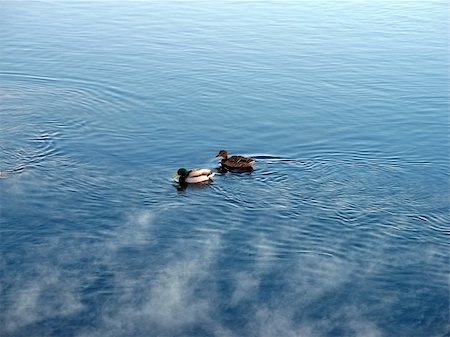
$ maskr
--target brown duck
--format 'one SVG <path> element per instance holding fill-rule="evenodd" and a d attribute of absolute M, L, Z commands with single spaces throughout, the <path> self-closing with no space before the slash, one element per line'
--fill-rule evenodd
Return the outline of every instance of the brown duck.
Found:
<path fill-rule="evenodd" d="M 255 160 L 251 158 L 240 156 L 234 156 L 228 157 L 228 153 L 224 150 L 220 150 L 217 156 L 215 157 L 222 157 L 221 161 L 221 165 L 224 167 L 228 168 L 243 169 L 252 169 L 253 164 L 255 163 Z"/>

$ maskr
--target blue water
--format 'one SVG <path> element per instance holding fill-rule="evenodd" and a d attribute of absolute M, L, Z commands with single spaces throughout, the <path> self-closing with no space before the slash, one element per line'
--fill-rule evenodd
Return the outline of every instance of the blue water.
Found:
<path fill-rule="evenodd" d="M 265 337 L 386 336 L 447 336 L 449 332 L 449 139 L 448 4 L 444 1 L 209 1 L 93 2 L 1 1 L 0 6 L 0 169 L 1 237 L 0 336 L 115 336 L 261 336 Z M 256 157 L 255 171 L 247 174 L 217 173 L 211 185 L 181 189 L 170 179 L 179 167 L 218 168 L 216 153 L 223 148 L 231 153 Z"/>

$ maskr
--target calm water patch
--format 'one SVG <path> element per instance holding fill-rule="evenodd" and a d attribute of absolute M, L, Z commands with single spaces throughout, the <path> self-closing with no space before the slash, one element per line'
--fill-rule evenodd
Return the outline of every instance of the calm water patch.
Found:
<path fill-rule="evenodd" d="M 448 5 L 443 1 L 412 2 L 380 0 L 372 3 L 319 1 L 289 2 L 227 1 L 219 4 L 205 1 L 100 2 L 66 1 L 1 2 L 0 107 L 1 298 L 0 332 L 1 336 L 368 336 L 443 336 L 449 333 L 449 238 Z M 218 169 L 217 152 L 223 148 L 234 154 L 248 155 L 257 159 L 254 172 L 239 174 L 218 172 L 210 185 L 180 189 L 170 178 L 179 167 Z"/>

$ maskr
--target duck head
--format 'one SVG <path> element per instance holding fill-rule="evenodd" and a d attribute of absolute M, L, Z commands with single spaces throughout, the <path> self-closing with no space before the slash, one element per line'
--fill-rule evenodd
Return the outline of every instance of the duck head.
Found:
<path fill-rule="evenodd" d="M 216 157 L 223 157 L 221 158 L 226 159 L 228 158 L 228 154 L 227 151 L 223 150 L 220 150 L 218 154 L 217 153 Z"/>
<path fill-rule="evenodd" d="M 177 172 L 172 178 L 175 178 L 179 176 L 182 177 L 186 177 L 188 174 L 188 170 L 187 170 L 184 168 L 180 168 Z"/>

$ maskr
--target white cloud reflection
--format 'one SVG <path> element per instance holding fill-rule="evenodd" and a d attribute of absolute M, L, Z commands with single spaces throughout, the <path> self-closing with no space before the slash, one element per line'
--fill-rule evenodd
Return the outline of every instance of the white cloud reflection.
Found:
<path fill-rule="evenodd" d="M 5 281 L 11 289 L 1 288 L 8 296 L 3 312 L 4 336 L 33 335 L 34 324 L 51 319 L 60 319 L 63 325 L 65 319 L 93 309 L 99 310 L 93 322 L 83 322 L 74 335 L 78 337 L 163 336 L 201 335 L 205 336 L 320 337 L 343 333 L 352 336 L 377 337 L 385 336 L 383 330 L 371 318 L 367 307 L 349 298 L 347 303 L 331 299 L 361 273 L 361 265 L 349 263 L 353 257 L 340 258 L 332 255 L 307 253 L 299 255 L 296 261 L 285 261 L 275 258 L 280 249 L 267 235 L 260 235 L 253 243 L 255 255 L 253 261 L 244 268 L 222 268 L 226 244 L 224 234 L 204 233 L 202 239 L 179 238 L 171 242 L 157 260 L 144 261 L 139 253 L 128 257 L 122 250 L 135 249 L 145 252 L 157 242 L 157 215 L 143 210 L 123 221 L 123 225 L 114 227 L 106 240 L 80 245 L 78 241 L 69 244 L 56 240 L 41 246 L 27 257 L 31 264 L 24 274 L 8 275 Z M 103 300 L 90 307 L 83 299 L 101 269 L 108 272 L 110 286 Z M 371 310 L 381 310 L 396 302 L 397 298 L 384 298 Z M 370 265 L 368 273 L 373 274 L 382 271 L 382 266 Z M 332 310 L 323 310 L 324 316 L 320 315 L 320 305 L 333 306 Z M 81 260 L 94 255 L 91 262 L 84 266 Z M 231 311 L 231 318 L 222 314 Z M 89 291 L 102 293 L 106 289 Z M 223 284 L 228 285 L 228 290 L 223 290 Z M 316 311 L 312 317 L 309 311 Z"/>

